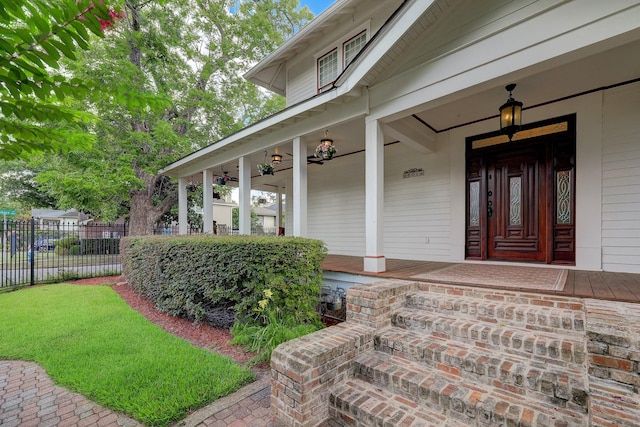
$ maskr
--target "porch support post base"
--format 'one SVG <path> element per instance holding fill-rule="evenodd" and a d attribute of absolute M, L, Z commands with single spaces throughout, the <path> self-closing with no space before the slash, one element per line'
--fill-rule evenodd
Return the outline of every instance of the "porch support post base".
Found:
<path fill-rule="evenodd" d="M 364 259 L 364 272 L 377 273 L 386 272 L 386 259 L 384 256 L 376 257 L 366 256 Z"/>

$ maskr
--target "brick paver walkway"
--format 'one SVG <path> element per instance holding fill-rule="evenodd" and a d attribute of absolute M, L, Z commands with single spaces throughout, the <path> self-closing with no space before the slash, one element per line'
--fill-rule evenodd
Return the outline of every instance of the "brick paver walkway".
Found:
<path fill-rule="evenodd" d="M 31 426 L 44 427 L 54 426 L 65 427 L 78 426 L 76 427 L 89 426 L 111 427 L 120 426 L 131 427 L 142 425 L 123 415 L 115 413 L 90 401 L 82 395 L 70 392 L 64 388 L 54 385 L 51 379 L 40 366 L 32 362 L 12 361 L 0 361 L 0 425 L 4 427 L 27 427 Z"/>
<path fill-rule="evenodd" d="M 18 361 L 0 361 L 0 427 L 81 427 L 88 426 L 111 427 L 132 427 L 143 425 L 128 417 L 114 412 L 92 402 L 85 397 L 55 385 L 43 369 L 37 363 Z M 284 427 L 273 419 L 270 410 L 270 381 L 268 372 L 264 372 L 257 381 L 218 401 L 193 413 L 187 418 L 179 422 L 175 426 L 194 427 Z"/>

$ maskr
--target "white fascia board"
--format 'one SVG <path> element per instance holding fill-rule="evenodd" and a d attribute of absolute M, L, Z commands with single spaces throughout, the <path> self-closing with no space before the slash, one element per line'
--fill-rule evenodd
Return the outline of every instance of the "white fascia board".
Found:
<path fill-rule="evenodd" d="M 363 96 L 355 98 L 350 98 L 348 103 L 338 101 L 323 111 L 301 117 L 294 122 L 285 126 L 278 126 L 280 122 L 268 130 L 268 134 L 262 135 L 249 141 L 239 141 L 235 144 L 227 144 L 225 150 L 216 153 L 212 151 L 194 158 L 189 162 L 174 168 L 172 173 L 160 172 L 166 175 L 173 176 L 190 176 L 199 173 L 205 169 L 234 161 L 243 156 L 247 156 L 253 153 L 260 152 L 287 141 L 291 141 L 293 138 L 324 129 L 329 126 L 345 122 L 366 115 L 368 111 L 368 96 Z"/>
<path fill-rule="evenodd" d="M 393 19 L 393 22 L 388 23 L 382 29 L 383 33 L 377 34 L 367 47 L 365 52 L 356 59 L 339 77 L 334 84 L 338 89 L 338 94 L 342 95 L 351 91 L 365 76 L 384 56 L 392 47 L 408 30 L 433 4 L 435 0 L 427 1 L 414 1 L 403 7 Z"/>
<path fill-rule="evenodd" d="M 161 174 L 175 177 L 184 175 L 179 174 L 178 170 L 186 166 L 204 156 L 209 155 L 215 151 L 227 148 L 231 145 L 258 132 L 266 130 L 271 127 L 276 126 L 282 122 L 295 117 L 334 100 L 337 97 L 336 90 L 329 90 L 308 100 L 293 106 L 245 128 L 204 148 L 190 154 L 160 170 Z"/>

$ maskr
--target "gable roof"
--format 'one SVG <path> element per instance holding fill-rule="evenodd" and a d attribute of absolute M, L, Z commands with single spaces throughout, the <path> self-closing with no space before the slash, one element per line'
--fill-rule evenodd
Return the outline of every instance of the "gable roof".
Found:
<path fill-rule="evenodd" d="M 268 149 L 322 128 L 327 120 L 346 121 L 366 113 L 374 105 L 378 115 L 390 117 L 404 107 L 403 113 L 435 132 L 445 131 L 461 125 L 487 119 L 485 104 L 501 104 L 503 93 L 494 89 L 506 80 L 529 78 L 528 93 L 525 84 L 519 93 L 533 105 L 569 95 L 617 84 L 630 78 L 637 78 L 636 55 L 614 54 L 611 58 L 625 58 L 624 62 L 612 68 L 602 54 L 626 43 L 636 43 L 627 51 L 632 51 L 639 41 L 636 16 L 640 6 L 637 0 L 628 0 L 623 4 L 604 2 L 593 8 L 581 8 L 579 1 L 553 2 L 496 0 L 498 15 L 487 12 L 479 26 L 469 28 L 450 20 L 462 14 L 469 19 L 476 19 L 476 13 L 484 8 L 484 3 L 440 0 L 404 0 L 372 36 L 362 50 L 337 79 L 332 88 L 289 107 L 185 157 L 164 168 L 161 173 L 175 177 L 198 176 L 202 170 Z M 301 37 L 287 43 L 254 69 L 267 68 L 303 47 Z M 343 12 L 357 5 L 367 5 L 367 0 L 341 0 L 320 16 Z M 438 38 L 444 33 L 452 33 L 455 42 L 440 46 Z M 430 52 L 418 51 L 432 37 L 435 41 Z M 402 101 L 396 98 L 400 85 L 407 95 Z M 576 70 L 586 70 L 582 79 L 576 77 Z M 306 32 L 312 32 L 317 24 L 311 23 Z M 520 38 L 517 32 L 524 30 L 529 32 Z M 574 14 L 574 20 L 563 19 L 569 14 Z M 547 31 L 531 31 L 544 26 Z M 460 111 L 466 112 L 465 118 L 460 118 Z M 411 60 L 411 53 L 421 53 Z M 419 116 L 429 110 L 429 117 Z M 325 22 L 336 22 L 327 17 Z"/>
<path fill-rule="evenodd" d="M 264 58 L 244 75 L 244 78 L 258 85 L 268 89 L 280 95 L 285 95 L 286 87 L 286 74 L 285 65 L 287 60 L 294 55 L 296 46 L 305 45 L 318 37 L 318 33 L 324 28 L 331 27 L 339 18 L 345 7 L 355 0 L 337 0 L 323 12 L 302 28 L 293 36 Z"/>
<path fill-rule="evenodd" d="M 228 150 L 238 141 L 248 142 L 290 123 L 294 123 L 316 113 L 316 109 L 322 112 L 320 107 L 347 93 L 357 87 L 361 79 L 384 57 L 386 52 L 398 43 L 405 34 L 421 17 L 426 11 L 432 7 L 441 13 L 447 8 L 439 3 L 447 3 L 443 0 L 405 0 L 387 20 L 338 78 L 332 89 L 325 91 L 240 130 L 176 161 L 159 171 L 168 176 L 182 176 L 180 170 L 205 167 L 206 159 L 223 150 Z M 306 42 L 312 32 L 336 20 L 338 15 L 352 11 L 348 8 L 362 0 L 339 0 L 330 7 L 302 30 L 252 69 L 245 77 L 258 84 L 264 85 L 268 79 L 264 77 L 282 67 L 274 65 L 284 61 L 295 47 Z M 279 79 L 271 75 L 272 82 Z M 256 146 L 255 151 L 263 147 Z M 247 145 L 247 150 L 253 148 Z M 401 53 L 397 50 L 396 55 Z"/>
<path fill-rule="evenodd" d="M 87 215 L 76 210 L 72 208 L 68 211 L 51 209 L 32 209 L 31 212 L 33 217 L 37 219 L 42 219 L 59 220 L 63 218 L 77 219 L 79 221 L 84 221 L 90 218 Z"/>

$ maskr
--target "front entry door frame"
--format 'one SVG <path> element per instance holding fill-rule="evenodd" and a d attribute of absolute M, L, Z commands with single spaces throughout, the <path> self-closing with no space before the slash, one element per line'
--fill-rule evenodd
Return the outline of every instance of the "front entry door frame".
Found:
<path fill-rule="evenodd" d="M 468 137 L 466 143 L 466 258 L 476 260 L 495 260 L 575 264 L 575 176 L 576 116 L 575 114 L 524 125 L 510 143 L 506 136 L 496 132 Z"/>

